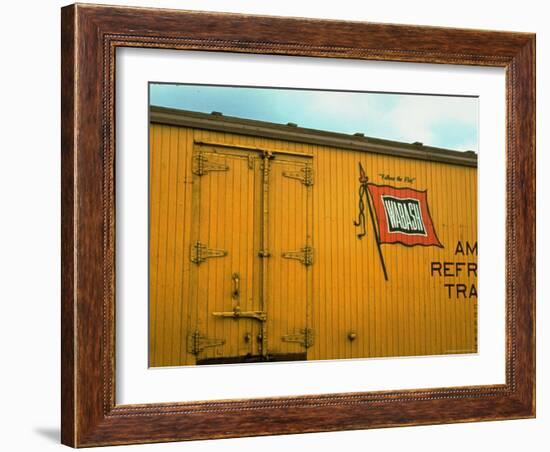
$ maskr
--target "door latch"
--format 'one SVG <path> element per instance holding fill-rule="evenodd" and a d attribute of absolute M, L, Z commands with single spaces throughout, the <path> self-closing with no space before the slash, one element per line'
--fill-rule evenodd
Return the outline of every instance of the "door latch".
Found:
<path fill-rule="evenodd" d="M 240 296 L 240 278 L 239 273 L 234 272 L 232 275 L 233 286 L 232 297 L 234 300 L 238 300 Z"/>

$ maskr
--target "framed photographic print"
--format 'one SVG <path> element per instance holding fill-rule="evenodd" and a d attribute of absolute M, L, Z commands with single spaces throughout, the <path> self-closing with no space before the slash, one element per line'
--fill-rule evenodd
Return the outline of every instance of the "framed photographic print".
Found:
<path fill-rule="evenodd" d="M 149 231 L 149 365 L 153 367 L 190 365 L 477 353 L 477 152 L 431 148 L 418 141 L 405 143 L 366 137 L 364 133 L 334 133 L 363 125 L 402 137 L 411 124 L 400 127 L 401 115 L 416 110 L 425 118 L 416 122 L 413 134 L 439 135 L 433 139 L 448 142 L 457 138 L 471 149 L 477 146 L 477 98 L 394 94 L 166 84 L 150 84 Z M 271 115 L 276 117 L 292 114 L 296 122 L 327 123 L 332 131 L 306 128 L 297 124 L 246 119 L 241 116 Z M 201 105 L 214 113 L 191 111 Z M 227 116 L 228 108 L 240 116 Z M 385 111 L 384 120 L 374 122 Z"/>
<path fill-rule="evenodd" d="M 75 4 L 62 9 L 62 443 L 76 447 L 521 418 L 535 416 L 535 140 L 535 38 L 532 34 Z"/>

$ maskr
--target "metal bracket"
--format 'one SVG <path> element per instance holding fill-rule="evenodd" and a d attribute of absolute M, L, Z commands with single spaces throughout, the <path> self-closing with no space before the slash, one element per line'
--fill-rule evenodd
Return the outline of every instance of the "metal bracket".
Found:
<path fill-rule="evenodd" d="M 190 260 L 194 263 L 199 264 L 209 258 L 219 257 L 223 257 L 228 255 L 228 251 L 221 249 L 212 249 L 207 247 L 207 245 L 198 241 L 191 245 L 191 253 Z"/>
<path fill-rule="evenodd" d="M 223 339 L 210 338 L 202 335 L 199 330 L 196 330 L 187 336 L 187 348 L 188 352 L 192 354 L 197 355 L 201 352 L 206 348 L 219 346 L 224 345 L 226 341 Z"/>
<path fill-rule="evenodd" d="M 298 171 L 283 171 L 282 175 L 286 177 L 298 180 L 304 184 L 305 186 L 309 186 L 313 185 L 313 171 L 311 166 L 307 165 L 302 168 Z"/>
<path fill-rule="evenodd" d="M 233 311 L 223 312 L 214 312 L 211 314 L 217 317 L 238 319 L 241 318 L 249 318 L 257 320 L 261 322 L 267 322 L 267 313 L 263 311 L 241 311 L 239 306 L 236 306 Z"/>
<path fill-rule="evenodd" d="M 313 261 L 313 248 L 308 246 L 307 246 L 298 251 L 291 251 L 282 253 L 283 258 L 300 260 L 300 262 L 306 266 L 312 265 Z"/>
<path fill-rule="evenodd" d="M 254 169 L 255 165 L 255 161 L 256 157 L 254 155 L 250 154 L 247 156 L 248 164 L 248 168 L 252 170 Z"/>
<path fill-rule="evenodd" d="M 285 342 L 295 342 L 299 343 L 307 349 L 314 345 L 314 333 L 313 329 L 309 328 L 305 328 L 300 330 L 300 334 L 290 334 L 282 336 L 282 340 Z"/>
<path fill-rule="evenodd" d="M 200 176 L 204 175 L 211 171 L 225 171 L 229 170 L 229 166 L 223 161 L 219 161 L 213 158 L 202 153 L 199 153 L 193 156 L 192 169 L 193 174 Z"/>

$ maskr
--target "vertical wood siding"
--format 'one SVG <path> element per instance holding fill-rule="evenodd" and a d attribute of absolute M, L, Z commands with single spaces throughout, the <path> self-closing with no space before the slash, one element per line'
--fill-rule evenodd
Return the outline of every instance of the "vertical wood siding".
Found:
<path fill-rule="evenodd" d="M 298 251 L 311 243 L 311 205 L 311 187 L 307 187 L 298 180 L 283 176 L 285 172 L 299 172 L 306 166 L 304 159 L 289 158 L 288 156 L 276 156 L 271 163 L 269 201 L 268 246 L 272 256 L 268 259 L 267 299 L 269 351 L 276 354 L 301 353 L 305 351 L 303 345 L 297 342 L 283 340 L 284 335 L 300 335 L 302 330 L 308 326 L 308 306 L 312 301 L 309 294 L 311 282 L 311 267 L 305 265 L 297 259 L 290 259 L 283 257 L 284 253 Z"/>
<path fill-rule="evenodd" d="M 454 254 L 458 244 L 477 244 L 477 170 L 473 168 L 264 138 L 151 124 L 150 142 L 150 366 L 195 364 L 196 356 L 187 351 L 187 336 L 198 327 L 205 334 L 224 336 L 227 345 L 205 349 L 203 358 L 256 352 L 252 344 L 243 344 L 243 336 L 248 332 L 257 337 L 260 322 L 212 318 L 211 311 L 231 311 L 230 290 L 233 267 L 242 268 L 243 309 L 260 309 L 254 300 L 259 299 L 258 246 L 261 188 L 258 167 L 251 171 L 244 162 L 228 172 L 202 176 L 200 191 L 201 204 L 211 200 L 210 209 L 200 211 L 200 227 L 193 215 L 193 179 L 191 159 L 195 140 L 289 151 L 312 155 L 314 185 L 307 190 L 299 181 L 281 177 L 282 166 L 273 165 L 270 183 L 274 184 L 270 193 L 272 227 L 270 234 L 274 257 L 271 261 L 267 323 L 272 350 L 279 353 L 306 351 L 300 344 L 281 341 L 281 337 L 309 326 L 314 331 L 315 341 L 307 351 L 307 359 L 323 359 L 466 353 L 477 351 L 477 297 L 465 298 L 444 284 L 477 284 L 477 277 L 462 270 L 461 276 L 431 276 L 431 262 L 477 262 L 477 255 Z M 353 221 L 358 217 L 358 162 L 363 165 L 372 183 L 427 190 L 428 203 L 436 232 L 444 248 L 381 244 L 389 279 L 384 280 L 369 216 L 367 211 L 367 235 L 359 240 Z M 212 259 L 201 265 L 196 285 L 203 298 L 193 294 L 193 265 L 190 260 L 190 246 L 197 233 L 213 244 L 218 238 L 224 243 L 213 248 L 236 247 L 227 258 Z M 309 235 L 314 251 L 314 264 L 305 270 L 299 262 L 279 258 L 283 248 L 302 248 L 305 234 Z M 205 307 L 204 290 L 223 293 L 227 300 Z M 384 181 L 380 174 L 414 178 L 414 182 Z M 205 223 L 202 218 L 208 210 L 218 215 Z M 306 288 L 308 277 L 312 279 L 308 295 Z M 300 301 L 303 293 L 307 298 L 307 306 Z"/>
<path fill-rule="evenodd" d="M 226 340 L 223 345 L 205 348 L 198 356 L 203 359 L 244 356 L 255 353 L 254 340 L 244 341 L 245 334 L 250 334 L 251 338 L 258 334 L 256 321 L 244 318 L 237 320 L 214 316 L 213 313 L 230 312 L 238 305 L 242 311 L 253 311 L 259 309 L 258 294 L 254 292 L 253 277 L 255 256 L 254 249 L 254 220 L 255 216 L 254 191 L 255 171 L 250 167 L 246 153 L 232 151 L 217 153 L 210 149 L 195 149 L 195 155 L 201 153 L 207 158 L 227 165 L 227 171 L 212 171 L 200 176 L 194 175 L 194 184 L 200 184 L 200 192 L 194 200 L 192 222 L 197 224 L 197 231 L 192 241 L 198 240 L 210 248 L 224 250 L 227 256 L 210 258 L 200 264 L 191 264 L 191 274 L 196 273 L 196 299 L 192 294 L 190 300 L 196 300 L 197 310 L 196 319 L 190 318 L 191 326 L 211 340 Z M 239 299 L 231 297 L 234 290 L 233 273 L 239 274 Z"/>

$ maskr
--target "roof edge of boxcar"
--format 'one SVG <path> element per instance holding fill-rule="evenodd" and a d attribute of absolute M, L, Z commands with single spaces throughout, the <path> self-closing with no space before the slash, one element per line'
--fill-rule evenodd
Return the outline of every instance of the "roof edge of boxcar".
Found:
<path fill-rule="evenodd" d="M 421 143 L 407 143 L 371 137 L 360 134 L 348 134 L 308 128 L 300 127 L 293 123 L 283 124 L 226 116 L 218 112 L 206 113 L 155 106 L 150 106 L 150 122 L 175 126 L 179 126 L 267 138 L 333 147 L 395 156 L 472 167 L 477 167 L 477 154 L 472 151 L 458 151 L 441 148 L 426 146 Z"/>

